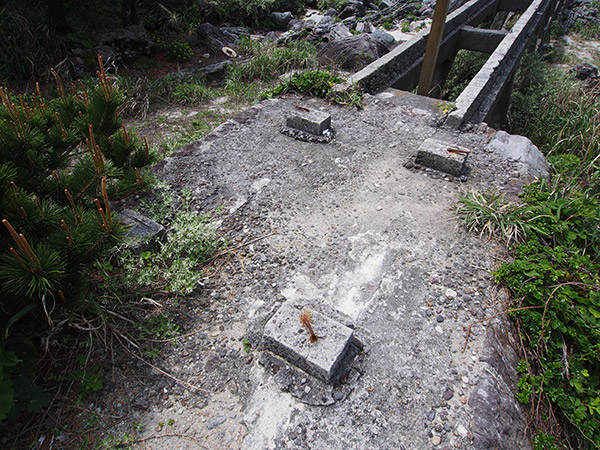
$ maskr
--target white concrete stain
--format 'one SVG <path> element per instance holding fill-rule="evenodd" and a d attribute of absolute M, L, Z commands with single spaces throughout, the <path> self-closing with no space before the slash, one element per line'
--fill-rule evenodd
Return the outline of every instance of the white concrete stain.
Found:
<path fill-rule="evenodd" d="M 241 446 L 242 450 L 267 450 L 276 448 L 276 439 L 285 435 L 290 425 L 292 414 L 295 410 L 303 409 L 303 405 L 295 401 L 290 394 L 281 392 L 272 379 L 264 376 L 263 370 L 256 366 L 253 369 L 253 374 L 257 381 L 257 388 L 248 402 L 248 407 L 244 416 L 244 421 L 250 432 L 245 438 Z M 265 380 L 262 384 L 257 380 Z"/>

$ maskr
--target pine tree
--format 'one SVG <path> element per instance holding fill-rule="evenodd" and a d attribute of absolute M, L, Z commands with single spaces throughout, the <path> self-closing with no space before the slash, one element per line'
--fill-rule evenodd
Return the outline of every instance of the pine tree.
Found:
<path fill-rule="evenodd" d="M 122 96 L 106 72 L 99 57 L 98 81 L 88 88 L 82 82 L 71 83 L 67 88 L 55 71 L 57 95 L 53 98 L 44 98 L 38 86 L 36 94 L 11 96 L 6 89 L 0 88 L 0 215 L 3 225 L 0 229 L 0 324 L 12 323 L 12 318 L 34 313 L 49 315 L 50 310 L 63 311 L 79 299 L 85 290 L 86 278 L 90 265 L 118 242 L 123 232 L 123 227 L 110 207 L 110 201 L 142 185 L 141 168 L 151 162 L 147 144 L 143 145 L 120 122 L 118 112 Z"/>

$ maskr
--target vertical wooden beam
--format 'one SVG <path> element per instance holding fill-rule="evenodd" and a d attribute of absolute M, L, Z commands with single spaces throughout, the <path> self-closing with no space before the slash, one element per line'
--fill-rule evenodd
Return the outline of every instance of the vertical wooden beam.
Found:
<path fill-rule="evenodd" d="M 434 14 L 427 43 L 424 59 L 420 75 L 417 93 L 426 97 L 430 92 L 431 84 L 438 56 L 440 45 L 442 38 L 447 14 L 449 6 L 450 0 L 437 0 L 434 11 Z"/>

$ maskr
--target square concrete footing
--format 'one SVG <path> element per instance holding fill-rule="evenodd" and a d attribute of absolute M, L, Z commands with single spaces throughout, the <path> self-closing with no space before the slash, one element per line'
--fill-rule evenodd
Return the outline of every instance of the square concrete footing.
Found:
<path fill-rule="evenodd" d="M 317 110 L 310 110 L 298 109 L 294 114 L 288 117 L 286 123 L 287 127 L 295 129 L 318 136 L 322 136 L 324 131 L 331 128 L 331 115 Z"/>
<path fill-rule="evenodd" d="M 435 139 L 429 138 L 423 142 L 419 148 L 415 159 L 415 163 L 456 176 L 463 175 L 466 171 L 466 164 L 467 158 L 470 152 L 467 148 L 460 146 L 454 145 Z"/>
<path fill-rule="evenodd" d="M 283 304 L 280 308 L 266 324 L 263 335 L 265 347 L 292 364 L 298 367 L 315 377 L 329 384 L 334 384 L 339 378 L 355 342 L 352 329 L 315 311 L 311 310 L 311 325 L 315 333 L 320 338 L 314 343 L 309 342 L 309 331 L 300 323 L 300 315 L 307 310 L 298 307 L 288 302 Z"/>

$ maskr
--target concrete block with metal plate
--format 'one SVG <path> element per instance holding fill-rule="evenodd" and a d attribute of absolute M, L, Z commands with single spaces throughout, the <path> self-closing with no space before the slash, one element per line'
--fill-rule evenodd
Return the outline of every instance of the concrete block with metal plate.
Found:
<path fill-rule="evenodd" d="M 292 115 L 288 117 L 286 123 L 287 127 L 310 133 L 317 136 L 323 135 L 324 131 L 331 128 L 331 115 L 321 111 L 308 109 L 309 108 L 298 108 Z"/>
<path fill-rule="evenodd" d="M 329 384 L 335 384 L 345 372 L 345 368 L 355 355 L 356 349 L 363 347 L 354 336 L 352 329 L 316 311 L 303 308 L 295 304 L 288 302 L 283 304 L 280 308 L 266 324 L 263 335 L 265 348 L 280 356 L 285 360 L 305 371 L 309 374 Z M 306 327 L 306 319 L 300 320 L 308 314 L 311 327 Z M 313 332 L 317 339 L 310 339 Z"/>
<path fill-rule="evenodd" d="M 430 138 L 422 143 L 417 152 L 415 159 L 415 163 L 427 167 L 453 175 L 458 176 L 466 174 L 467 168 L 466 164 L 468 156 L 470 152 L 467 148 Z"/>

